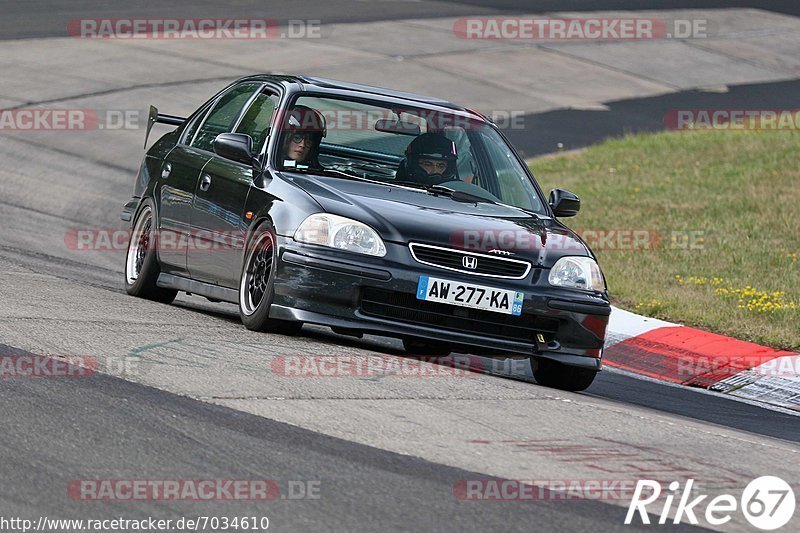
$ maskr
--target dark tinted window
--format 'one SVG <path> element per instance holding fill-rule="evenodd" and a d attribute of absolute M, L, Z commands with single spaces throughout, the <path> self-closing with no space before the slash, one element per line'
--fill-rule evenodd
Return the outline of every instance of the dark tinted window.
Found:
<path fill-rule="evenodd" d="M 243 133 L 251 136 L 253 140 L 253 147 L 254 151 L 258 151 L 269 134 L 269 129 L 271 120 L 278 103 L 278 96 L 263 91 L 256 98 L 245 114 L 236 130 L 236 133 Z"/>
<path fill-rule="evenodd" d="M 202 122 L 208 110 L 208 106 L 195 117 L 186 129 L 183 135 L 182 144 L 188 144 L 192 141 L 199 126 Z"/>
<path fill-rule="evenodd" d="M 490 125 L 463 112 L 409 107 L 398 108 L 390 104 L 368 99 L 301 96 L 296 101 L 296 106 L 307 106 L 325 118 L 326 134 L 320 143 L 317 156 L 321 169 L 303 168 L 285 156 L 285 150 L 277 155 L 277 167 L 310 172 L 329 170 L 328 175 L 366 179 L 391 183 L 395 180 L 425 182 L 409 174 L 407 168 L 406 151 L 417 135 L 425 133 L 443 137 L 456 145 L 456 171 L 451 178 L 437 183 L 444 187 L 496 202 L 544 214 L 543 202 L 527 170 L 501 135 Z M 278 146 L 287 146 L 283 141 Z"/>
<path fill-rule="evenodd" d="M 245 83 L 237 86 L 221 96 L 197 132 L 191 145 L 204 150 L 213 151 L 213 141 L 219 134 L 231 132 L 242 109 L 255 90 L 260 87 L 262 83 Z"/>

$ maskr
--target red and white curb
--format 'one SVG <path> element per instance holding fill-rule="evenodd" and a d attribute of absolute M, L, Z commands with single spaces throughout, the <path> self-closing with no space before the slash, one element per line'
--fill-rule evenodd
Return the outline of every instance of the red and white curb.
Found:
<path fill-rule="evenodd" d="M 642 316 L 614 307 L 610 318 L 603 358 L 606 366 L 624 370 L 659 380 L 716 391 L 747 400 L 766 403 L 800 412 L 800 354 L 778 350 L 680 325 Z"/>

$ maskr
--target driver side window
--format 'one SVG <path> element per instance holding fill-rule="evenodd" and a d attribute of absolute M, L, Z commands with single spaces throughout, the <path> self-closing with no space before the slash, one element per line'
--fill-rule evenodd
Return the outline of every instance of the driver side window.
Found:
<path fill-rule="evenodd" d="M 200 149 L 213 152 L 213 142 L 219 134 L 230 132 L 240 114 L 243 107 L 256 89 L 260 87 L 262 83 L 245 83 L 235 87 L 219 98 L 192 140 L 191 146 Z"/>
<path fill-rule="evenodd" d="M 458 156 L 457 161 L 457 176 L 463 181 L 474 183 L 477 172 L 472 154 L 471 144 L 468 136 L 465 130 L 459 127 L 447 127 L 444 132 L 447 137 L 455 143 Z"/>
<path fill-rule="evenodd" d="M 253 149 L 257 154 L 270 132 L 269 129 L 273 115 L 278 104 L 278 97 L 277 95 L 262 91 L 256 98 L 244 115 L 236 129 L 235 133 L 240 133 L 249 135 L 253 140 Z"/>

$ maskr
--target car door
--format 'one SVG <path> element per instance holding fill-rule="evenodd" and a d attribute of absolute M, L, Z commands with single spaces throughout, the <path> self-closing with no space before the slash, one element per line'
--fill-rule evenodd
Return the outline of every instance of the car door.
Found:
<path fill-rule="evenodd" d="M 189 233 L 194 190 L 201 170 L 212 157 L 205 150 L 199 150 L 186 144 L 178 143 L 169 153 L 162 164 L 159 187 L 159 258 L 163 271 L 184 276 L 187 271 L 185 238 Z M 204 116 L 200 116 L 196 121 L 200 122 Z M 187 143 L 192 139 L 190 134 Z"/>
<path fill-rule="evenodd" d="M 246 231 L 249 224 L 243 211 L 254 176 L 253 166 L 214 155 L 204 168 L 197 183 L 192 212 L 192 225 L 197 231 L 195 245 L 188 250 L 187 263 L 194 279 L 233 288 L 238 284 L 241 259 L 246 238 Z M 251 99 L 237 122 L 229 131 L 250 135 L 253 140 L 253 153 L 257 154 L 266 141 L 278 99 L 277 92 L 265 87 Z"/>
<path fill-rule="evenodd" d="M 194 229 L 191 222 L 195 191 L 202 170 L 214 156 L 212 146 L 213 140 L 219 132 L 230 131 L 245 104 L 263 84 L 259 82 L 247 82 L 236 85 L 220 95 L 205 114 L 201 113 L 187 129 L 181 140 L 166 157 L 161 172 L 159 211 L 159 258 L 166 272 L 182 275 L 191 275 L 187 263 L 187 249 L 194 244 Z"/>

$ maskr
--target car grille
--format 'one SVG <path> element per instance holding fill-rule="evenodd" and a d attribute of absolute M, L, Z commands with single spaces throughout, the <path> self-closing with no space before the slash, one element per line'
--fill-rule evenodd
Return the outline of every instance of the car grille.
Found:
<path fill-rule="evenodd" d="M 476 275 L 499 278 L 514 279 L 524 279 L 530 271 L 532 265 L 526 261 L 495 256 L 488 254 L 477 253 L 416 243 L 411 243 L 409 247 L 415 260 L 421 263 L 445 269 Z M 465 264 L 465 259 L 474 263 L 474 268 L 468 268 Z"/>
<path fill-rule="evenodd" d="M 404 293 L 368 287 L 363 290 L 361 302 L 361 311 L 368 315 L 399 321 L 406 323 L 434 327 L 467 333 L 534 344 L 537 334 L 542 334 L 546 342 L 554 340 L 559 324 L 558 320 L 527 314 L 516 316 L 475 309 L 454 306 L 437 302 L 426 301 L 417 299 L 415 294 Z"/>

